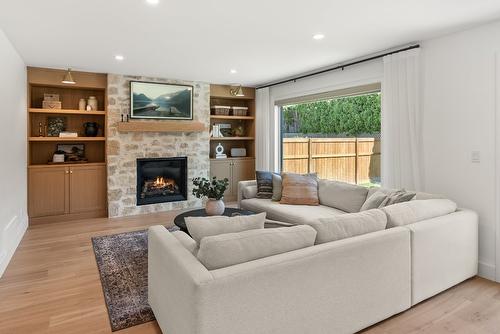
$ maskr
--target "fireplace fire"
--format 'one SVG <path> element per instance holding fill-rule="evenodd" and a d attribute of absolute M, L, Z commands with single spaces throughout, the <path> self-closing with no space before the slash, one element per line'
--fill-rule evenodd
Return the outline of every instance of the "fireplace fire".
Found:
<path fill-rule="evenodd" d="M 175 158 L 165 158 L 137 159 L 137 205 L 141 205 L 177 201 L 187 200 L 187 157 L 177 157 Z"/>

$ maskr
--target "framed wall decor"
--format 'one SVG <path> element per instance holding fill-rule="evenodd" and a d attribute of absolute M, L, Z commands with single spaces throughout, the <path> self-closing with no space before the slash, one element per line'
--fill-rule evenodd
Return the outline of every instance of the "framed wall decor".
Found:
<path fill-rule="evenodd" d="M 193 120 L 193 86 L 187 85 L 148 82 L 130 81 L 130 92 L 131 106 L 130 117 L 133 119 L 149 119 L 172 120 Z"/>

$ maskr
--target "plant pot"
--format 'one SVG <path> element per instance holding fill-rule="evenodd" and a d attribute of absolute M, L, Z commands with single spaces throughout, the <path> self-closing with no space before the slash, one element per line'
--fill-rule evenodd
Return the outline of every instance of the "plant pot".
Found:
<path fill-rule="evenodd" d="M 212 216 L 221 215 L 225 212 L 225 207 L 224 203 L 222 199 L 218 200 L 214 199 L 208 199 L 208 200 L 205 205 L 205 210 L 207 214 L 207 215 Z"/>

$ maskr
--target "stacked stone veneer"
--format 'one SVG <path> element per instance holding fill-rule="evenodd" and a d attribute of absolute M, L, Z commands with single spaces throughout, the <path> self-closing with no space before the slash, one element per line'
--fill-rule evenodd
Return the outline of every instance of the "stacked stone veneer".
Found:
<path fill-rule="evenodd" d="M 208 83 L 191 82 L 143 77 L 108 74 L 108 118 L 107 131 L 108 139 L 107 143 L 108 175 L 108 204 L 110 217 L 117 217 L 201 206 L 203 204 L 191 194 L 193 177 L 209 177 L 209 131 L 186 133 L 118 132 L 117 126 L 121 119 L 121 115 L 130 113 L 130 80 L 193 85 L 193 120 L 204 123 L 209 129 L 210 101 L 210 87 Z M 174 202 L 136 206 L 136 158 L 173 157 L 185 155 L 188 159 L 188 201 Z M 151 120 L 140 120 L 146 122 Z"/>

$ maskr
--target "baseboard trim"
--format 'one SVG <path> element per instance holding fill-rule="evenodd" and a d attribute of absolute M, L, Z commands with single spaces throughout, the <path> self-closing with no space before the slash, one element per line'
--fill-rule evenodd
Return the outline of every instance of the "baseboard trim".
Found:
<path fill-rule="evenodd" d="M 494 265 L 482 262 L 478 262 L 478 276 L 485 278 L 489 280 L 496 281 L 496 269 Z"/>
<path fill-rule="evenodd" d="M 28 227 L 28 216 L 22 217 L 14 216 L 9 222 L 4 229 L 3 233 L 3 237 L 2 244 L 7 245 L 7 249 L 0 250 L 0 278 L 1 278 L 10 261 L 21 241 Z M 6 242 L 7 239 L 10 242 Z"/>

